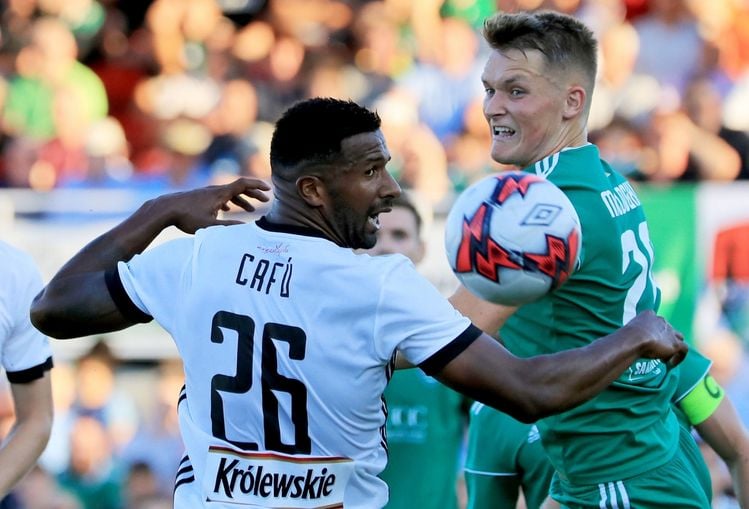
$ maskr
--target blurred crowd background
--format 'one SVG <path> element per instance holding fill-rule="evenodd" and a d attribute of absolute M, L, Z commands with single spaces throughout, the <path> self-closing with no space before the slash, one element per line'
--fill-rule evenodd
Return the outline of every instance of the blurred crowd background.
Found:
<path fill-rule="evenodd" d="M 391 167 L 405 188 L 417 189 L 435 205 L 448 203 L 452 194 L 493 168 L 488 159 L 489 132 L 481 114 L 482 88 L 480 78 L 486 48 L 478 31 L 484 18 L 497 10 L 549 8 L 575 15 L 590 25 L 600 40 L 600 71 L 590 124 L 592 140 L 600 145 L 605 158 L 633 179 L 655 181 L 735 180 L 749 178 L 749 2 L 742 0 L 350 0 L 4 0 L 0 25 L 0 91 L 2 155 L 0 181 L 4 186 L 44 190 L 69 187 L 122 188 L 157 191 L 189 187 L 237 175 L 268 176 L 268 145 L 273 123 L 284 109 L 299 99 L 321 95 L 349 98 L 379 110 L 394 159 Z"/>
<path fill-rule="evenodd" d="M 487 49 L 479 33 L 483 19 L 497 10 L 552 9 L 575 15 L 593 28 L 600 41 L 599 76 L 591 113 L 590 136 L 612 166 L 636 181 L 659 183 L 749 180 L 749 0 L 229 0 L 1 0 L 0 5 L 0 187 L 53 193 L 61 189 L 126 190 L 140 197 L 231 179 L 238 175 L 269 176 L 268 151 L 273 122 L 292 102 L 312 96 L 347 97 L 379 111 L 392 156 L 391 169 L 403 187 L 417 192 L 435 213 L 445 213 L 457 192 L 499 166 L 489 159 L 490 134 L 481 112 L 483 93 L 480 76 Z M 155 509 L 171 507 L 172 481 L 182 455 L 175 410 L 182 375 L 178 360 L 167 358 L 124 364 L 102 340 L 68 362 L 58 362 L 53 374 L 57 411 L 53 438 L 38 467 L 0 507 L 39 509 Z M 0 387 L 0 437 L 12 418 L 12 407 Z"/>

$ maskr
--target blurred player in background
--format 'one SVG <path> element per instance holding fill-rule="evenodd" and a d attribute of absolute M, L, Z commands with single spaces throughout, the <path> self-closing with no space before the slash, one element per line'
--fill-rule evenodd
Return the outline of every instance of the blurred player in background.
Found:
<path fill-rule="evenodd" d="M 0 331 L 0 364 L 5 370 L 10 386 L 14 408 L 15 421 L 9 432 L 0 445 L 0 499 L 9 493 L 11 489 L 35 464 L 48 442 L 52 424 L 53 413 L 51 387 L 49 371 L 52 367 L 52 354 L 46 337 L 33 327 L 29 319 L 29 307 L 34 297 L 43 286 L 41 277 L 30 256 L 4 242 L 0 242 Z"/>
<path fill-rule="evenodd" d="M 419 369 L 400 369 L 395 371 L 383 394 L 388 408 L 387 426 L 388 462 L 380 477 L 388 484 L 390 497 L 386 507 L 390 509 L 411 509 L 417 500 L 420 509 L 456 509 L 458 505 L 459 454 L 467 421 L 467 401 L 462 395 L 443 385 Z M 426 245 L 422 236 L 423 220 L 413 197 L 403 194 L 392 201 L 390 212 L 381 215 L 376 245 L 367 252 L 373 255 L 402 254 L 418 266 L 425 256 Z"/>

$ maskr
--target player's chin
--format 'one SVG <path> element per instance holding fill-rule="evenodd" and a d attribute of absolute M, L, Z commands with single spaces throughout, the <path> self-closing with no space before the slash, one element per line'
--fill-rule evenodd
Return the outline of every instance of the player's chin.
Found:
<path fill-rule="evenodd" d="M 500 141 L 493 140 L 491 150 L 491 156 L 493 160 L 502 164 L 516 164 L 514 154 L 514 152 L 508 143 Z"/>
<path fill-rule="evenodd" d="M 373 248 L 376 244 L 377 240 L 377 236 L 375 232 L 362 231 L 352 242 L 352 246 L 356 249 L 369 249 Z"/>

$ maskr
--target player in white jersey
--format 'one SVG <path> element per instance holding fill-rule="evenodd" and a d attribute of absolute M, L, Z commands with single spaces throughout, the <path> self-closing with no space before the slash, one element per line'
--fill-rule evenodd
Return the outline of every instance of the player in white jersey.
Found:
<path fill-rule="evenodd" d="M 349 101 L 315 98 L 293 105 L 277 123 L 270 147 L 275 200 L 267 215 L 248 225 L 216 217 L 232 203 L 252 212 L 248 197 L 266 201 L 268 185 L 256 179 L 242 178 L 232 183 L 163 196 L 145 203 L 137 212 L 78 252 L 53 278 L 32 306 L 33 323 L 53 337 L 67 338 L 119 329 L 154 318 L 172 335 L 185 364 L 186 383 L 179 402 L 180 423 L 187 453 L 176 479 L 175 508 L 203 507 L 378 508 L 387 502 L 387 486 L 378 476 L 386 464 L 385 407 L 381 397 L 394 365 L 395 353 L 450 386 L 526 421 L 574 406 L 598 393 L 640 355 L 680 361 L 686 350 L 680 334 L 653 313 L 640 315 L 628 326 L 585 348 L 521 361 L 459 314 L 402 256 L 374 257 L 351 250 L 375 245 L 380 215 L 401 190 L 386 169 L 390 156 L 376 114 Z M 145 249 L 168 225 L 194 235 Z"/>
<path fill-rule="evenodd" d="M 42 289 L 42 280 L 30 256 L 4 242 L 0 242 L 0 366 L 5 369 L 15 409 L 15 421 L 9 433 L 0 446 L 0 500 L 35 463 L 47 444 L 51 430 L 53 411 L 49 371 L 52 366 L 51 350 L 46 337 L 33 327 L 29 319 L 29 307 L 34 297 Z"/>

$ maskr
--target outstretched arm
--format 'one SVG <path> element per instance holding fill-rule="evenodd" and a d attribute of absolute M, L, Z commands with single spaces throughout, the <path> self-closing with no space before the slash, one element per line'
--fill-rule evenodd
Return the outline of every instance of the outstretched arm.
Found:
<path fill-rule="evenodd" d="M 48 372 L 42 377 L 27 383 L 12 383 L 11 388 L 15 410 L 15 421 L 8 435 L 0 448 L 0 498 L 7 494 L 14 485 L 31 469 L 46 446 L 51 430 L 53 413 L 50 376 Z"/>
<path fill-rule="evenodd" d="M 31 309 L 31 318 L 34 325 L 45 334 L 60 339 L 76 337 L 123 329 L 136 322 L 123 315 L 110 296 L 105 280 L 105 272 L 115 267 L 119 261 L 126 261 L 142 251 L 167 227 L 175 226 L 185 233 L 193 234 L 199 229 L 207 226 L 236 224 L 240 221 L 218 219 L 219 210 L 227 211 L 231 202 L 247 211 L 255 210 L 246 197 L 265 201 L 269 199 L 264 192 L 271 188 L 263 181 L 251 178 L 240 178 L 229 184 L 206 187 L 190 191 L 164 195 L 144 203 L 135 213 L 114 228 L 89 243 L 61 268 L 35 300 Z"/>
<path fill-rule="evenodd" d="M 435 375 L 443 383 L 475 399 L 507 413 L 524 422 L 533 422 L 543 417 L 569 409 L 586 401 L 602 391 L 639 357 L 658 358 L 674 365 L 682 361 L 688 349 L 681 334 L 675 331 L 667 322 L 649 310 L 638 315 L 622 328 L 584 347 L 564 351 L 555 354 L 524 358 L 514 356 L 487 334 L 483 334 Z"/>
<path fill-rule="evenodd" d="M 497 336 L 499 330 L 507 320 L 518 308 L 491 303 L 480 298 L 472 293 L 465 287 L 461 285 L 458 288 L 449 299 L 452 305 L 465 316 L 469 318 L 474 324 L 486 333 L 492 336 Z"/>

